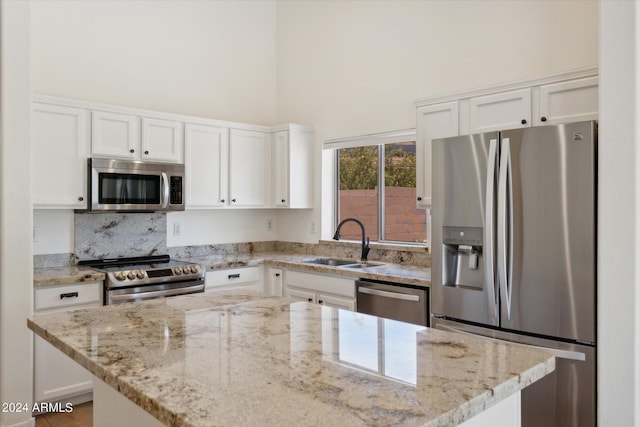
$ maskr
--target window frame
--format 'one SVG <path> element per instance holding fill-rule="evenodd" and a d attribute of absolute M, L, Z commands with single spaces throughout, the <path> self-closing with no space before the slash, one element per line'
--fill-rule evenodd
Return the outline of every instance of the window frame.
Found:
<path fill-rule="evenodd" d="M 367 146 L 377 146 L 378 164 L 378 172 L 377 176 L 378 184 L 377 193 L 378 201 L 377 205 L 378 213 L 378 238 L 375 242 L 386 244 L 402 245 L 418 247 L 428 247 L 428 228 L 426 231 L 423 242 L 414 242 L 395 240 L 389 240 L 385 239 L 385 158 L 386 144 L 406 142 L 412 141 L 417 145 L 417 141 L 415 129 L 398 131 L 364 135 L 358 137 L 344 138 L 331 140 L 324 143 L 324 148 L 334 149 L 335 172 L 334 179 L 334 229 L 339 224 L 340 218 L 340 167 L 339 150 Z M 425 211 L 427 229 L 429 225 L 429 211 Z"/>

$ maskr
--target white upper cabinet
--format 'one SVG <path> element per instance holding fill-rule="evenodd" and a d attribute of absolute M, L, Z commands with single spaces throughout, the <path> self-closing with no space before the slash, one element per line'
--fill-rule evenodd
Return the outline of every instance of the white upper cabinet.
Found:
<path fill-rule="evenodd" d="M 129 159 L 134 160 L 140 158 L 140 117 L 129 115 L 111 112 L 92 111 L 92 127 L 91 152 L 93 156 L 97 156 Z"/>
<path fill-rule="evenodd" d="M 539 110 L 535 118 L 534 125 L 555 124 L 591 120 L 597 120 L 598 116 L 598 77 L 591 77 L 581 79 L 539 86 Z"/>
<path fill-rule="evenodd" d="M 87 110 L 35 102 L 32 109 L 32 155 L 33 183 L 32 187 L 34 208 L 46 208 L 85 209 L 87 202 L 87 158 L 89 150 L 90 136 L 90 116 Z"/>
<path fill-rule="evenodd" d="M 179 163 L 183 163 L 183 140 L 182 123 L 178 121 L 124 114 L 114 112 L 92 111 L 92 138 L 91 151 L 92 155 L 98 157 L 119 158 L 136 160 Z"/>
<path fill-rule="evenodd" d="M 183 163 L 183 140 L 182 123 L 177 121 L 143 117 L 142 120 L 142 132 L 141 159 L 147 161 L 170 162 L 174 162 Z"/>
<path fill-rule="evenodd" d="M 257 208 L 269 207 L 270 200 L 271 174 L 271 154 L 270 133 L 260 131 L 233 129 L 230 132 L 229 165 L 230 170 L 229 185 L 230 206 L 234 207 Z"/>
<path fill-rule="evenodd" d="M 272 139 L 273 149 L 273 157 L 272 178 L 273 182 L 272 195 L 272 206 L 277 207 L 300 208 L 313 208 L 313 149 L 314 135 L 311 130 L 297 125 L 290 125 L 288 130 L 275 132 Z"/>
<path fill-rule="evenodd" d="M 229 128 L 223 127 L 186 123 L 185 128 L 185 163 L 186 185 L 186 208 L 217 208 L 227 206 L 229 202 L 228 198 L 229 154 Z"/>
<path fill-rule="evenodd" d="M 431 140 L 437 138 L 543 125 L 549 125 L 588 120 L 598 120 L 598 84 L 597 69 L 591 68 L 527 81 L 520 82 L 447 96 L 416 101 L 416 129 L 417 137 L 416 152 L 417 156 L 416 173 L 417 207 L 423 209 L 431 206 Z"/>
<path fill-rule="evenodd" d="M 32 193 L 35 208 L 87 209 L 87 158 L 92 157 L 185 164 L 185 201 L 187 209 L 256 208 L 313 208 L 313 191 L 314 135 L 312 129 L 293 124 L 270 127 L 232 122 L 47 96 L 33 95 L 32 135 L 34 180 Z"/>
<path fill-rule="evenodd" d="M 428 208 L 431 204 L 431 141 L 434 139 L 454 136 L 458 136 L 459 122 L 459 114 L 458 101 L 418 107 L 416 119 L 417 124 L 416 137 L 416 205 L 419 208 Z"/>
<path fill-rule="evenodd" d="M 464 133 L 470 134 L 486 132 L 505 129 L 512 129 L 522 127 L 530 127 L 532 114 L 531 105 L 531 88 L 517 90 L 471 98 L 469 100 L 469 131 Z"/>

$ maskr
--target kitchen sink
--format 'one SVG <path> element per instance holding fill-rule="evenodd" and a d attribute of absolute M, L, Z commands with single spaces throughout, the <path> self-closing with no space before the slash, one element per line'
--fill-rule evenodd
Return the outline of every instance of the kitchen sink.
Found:
<path fill-rule="evenodd" d="M 315 264 L 333 266 L 342 266 L 352 264 L 354 264 L 354 261 L 350 260 L 337 259 L 329 258 L 316 258 L 312 259 L 303 260 L 302 262 L 311 264 Z"/>
<path fill-rule="evenodd" d="M 304 263 L 323 265 L 340 267 L 351 268 L 364 268 L 373 267 L 382 265 L 378 263 L 366 262 L 359 262 L 351 260 L 347 260 L 330 258 L 314 258 L 312 259 L 308 259 L 301 261 Z"/>
<path fill-rule="evenodd" d="M 367 268 L 374 267 L 382 265 L 383 264 L 368 262 L 357 262 L 359 263 L 347 264 L 349 265 L 344 265 L 344 267 L 349 268 Z"/>

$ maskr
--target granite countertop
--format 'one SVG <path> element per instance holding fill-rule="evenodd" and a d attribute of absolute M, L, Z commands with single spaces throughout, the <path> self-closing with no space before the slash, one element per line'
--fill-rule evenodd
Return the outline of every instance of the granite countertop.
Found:
<path fill-rule="evenodd" d="M 238 295 L 232 292 L 217 292 L 35 316 L 28 320 L 29 328 L 89 370 L 96 376 L 165 424 L 174 426 L 295 425 L 322 425 L 329 420 L 336 425 L 379 425 L 438 426 L 455 425 L 479 413 L 553 371 L 555 358 L 545 353 L 319 305 L 256 294 Z M 392 331 L 379 337 L 379 330 Z M 384 367 L 377 362 L 384 358 Z"/>
<path fill-rule="evenodd" d="M 40 287 L 60 285 L 73 283 L 103 281 L 105 278 L 105 274 L 90 268 L 79 266 L 70 266 L 66 267 L 40 268 L 34 269 L 34 275 L 33 279 L 34 287 Z"/>
<path fill-rule="evenodd" d="M 311 255 L 292 254 L 277 252 L 261 252 L 261 253 L 230 255 L 221 255 L 189 258 L 181 257 L 176 259 L 202 264 L 208 271 L 241 267 L 256 266 L 262 264 L 318 273 L 331 274 L 357 278 L 364 278 L 387 281 L 423 287 L 430 287 L 430 268 L 374 261 L 378 265 L 373 267 L 353 269 L 306 263 L 302 261 L 313 258 L 328 258 Z M 34 270 L 34 286 L 38 287 L 99 280 L 104 280 L 104 274 L 86 267 L 70 266 L 71 267 L 39 268 Z"/>
<path fill-rule="evenodd" d="M 224 255 L 184 259 L 204 265 L 208 271 L 220 269 L 254 266 L 262 264 L 318 273 L 338 275 L 356 278 L 364 278 L 387 281 L 424 287 L 429 287 L 431 283 L 431 272 L 430 268 L 383 262 L 379 261 L 371 261 L 378 266 L 356 269 L 316 264 L 305 263 L 304 260 L 319 258 L 334 258 L 321 256 L 282 253 L 275 252 L 271 253 L 263 253 L 232 255 Z"/>

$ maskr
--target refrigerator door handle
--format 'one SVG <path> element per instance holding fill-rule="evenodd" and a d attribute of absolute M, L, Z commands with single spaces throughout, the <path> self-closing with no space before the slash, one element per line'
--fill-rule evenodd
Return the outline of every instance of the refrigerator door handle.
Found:
<path fill-rule="evenodd" d="M 495 217 L 495 179 L 497 152 L 497 147 L 498 143 L 497 139 L 490 140 L 487 170 L 486 183 L 485 210 L 484 252 L 485 262 L 485 280 L 488 292 L 489 314 L 492 319 L 497 319 L 498 313 L 498 293 L 496 288 L 495 265 L 494 253 L 495 253 L 494 229 Z"/>
<path fill-rule="evenodd" d="M 445 325 L 439 324 L 436 329 L 446 330 L 445 331 L 457 333 L 482 340 L 492 342 L 507 344 L 534 350 L 539 350 L 550 354 L 558 358 L 580 361 L 585 361 L 586 357 L 585 353 L 558 349 L 547 347 L 521 343 L 494 338 L 465 331 L 460 329 Z"/>
<path fill-rule="evenodd" d="M 503 138 L 501 148 L 498 187 L 498 228 L 497 232 L 498 236 L 498 280 L 503 300 L 506 306 L 507 319 L 510 319 L 511 299 L 511 267 L 512 258 L 511 253 L 513 245 L 512 221 L 511 220 L 512 210 L 510 205 L 512 202 L 509 192 L 511 177 L 510 143 L 509 138 Z"/>

